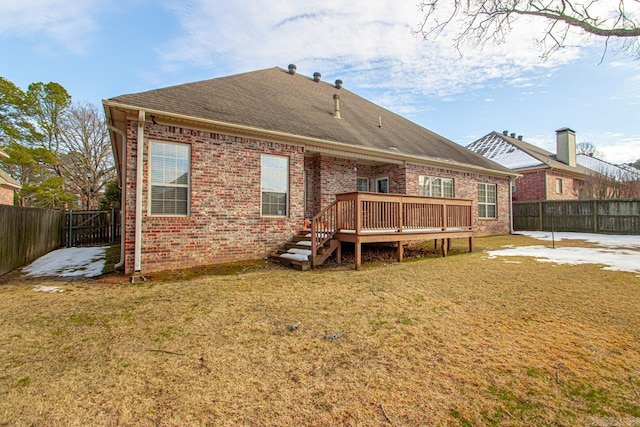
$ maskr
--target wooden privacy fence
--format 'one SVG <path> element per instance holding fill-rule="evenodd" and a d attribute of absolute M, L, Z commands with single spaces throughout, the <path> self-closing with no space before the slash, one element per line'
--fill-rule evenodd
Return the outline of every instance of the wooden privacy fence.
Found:
<path fill-rule="evenodd" d="M 62 239 L 64 223 L 64 211 L 12 206 L 8 205 L 0 205 L 0 275 L 4 274 L 29 263 L 41 256 L 59 247 Z"/>
<path fill-rule="evenodd" d="M 640 199 L 619 199 L 617 200 L 578 200 L 519 202 L 513 202 L 513 216 L 514 230 L 519 231 L 557 231 L 636 235 L 640 235 Z"/>
<path fill-rule="evenodd" d="M 120 238 L 120 215 L 118 210 L 112 210 L 108 211 L 67 211 L 65 217 L 65 227 L 64 242 L 67 247 L 82 246 L 89 246 L 113 244 Z"/>

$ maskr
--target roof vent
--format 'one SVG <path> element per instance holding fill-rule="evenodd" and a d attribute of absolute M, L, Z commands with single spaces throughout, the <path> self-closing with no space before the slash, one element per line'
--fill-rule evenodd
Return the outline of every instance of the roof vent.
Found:
<path fill-rule="evenodd" d="M 295 75 L 297 68 L 295 64 L 291 64 L 288 66 L 288 70 L 289 74 L 294 75 Z"/>
<path fill-rule="evenodd" d="M 515 138 L 516 137 L 516 133 L 512 133 L 510 134 L 511 138 Z"/>
<path fill-rule="evenodd" d="M 334 115 L 333 113 L 334 118 L 341 119 L 340 113 L 340 109 L 339 104 L 340 97 L 338 94 L 334 94 L 333 96 L 334 102 Z"/>
<path fill-rule="evenodd" d="M 313 79 L 315 82 L 319 82 L 321 79 L 321 73 L 319 72 L 315 72 L 313 75 Z"/>
<path fill-rule="evenodd" d="M 339 79 L 338 78 L 335 82 L 335 86 L 337 89 L 341 89 L 342 87 L 343 81 Z"/>
<path fill-rule="evenodd" d="M 523 135 L 518 135 L 517 138 L 518 140 L 522 141 L 523 139 Z"/>
<path fill-rule="evenodd" d="M 504 130 L 503 133 L 503 135 L 507 136 L 509 132 L 507 131 L 509 130 Z"/>

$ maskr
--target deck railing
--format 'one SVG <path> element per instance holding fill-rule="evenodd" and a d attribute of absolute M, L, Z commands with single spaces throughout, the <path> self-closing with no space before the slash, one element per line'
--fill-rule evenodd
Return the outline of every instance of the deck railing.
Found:
<path fill-rule="evenodd" d="M 339 221 L 336 225 L 338 230 L 351 230 L 357 234 L 377 232 L 409 232 L 438 230 L 445 231 L 449 229 L 470 230 L 472 226 L 472 200 L 440 198 L 387 194 L 358 192 L 341 194 L 336 195 L 336 210 Z"/>
<path fill-rule="evenodd" d="M 312 257 L 316 256 L 317 249 L 334 237 L 336 233 L 353 233 L 358 236 L 364 234 L 398 234 L 465 231 L 472 231 L 472 201 L 464 199 L 438 198 L 362 192 L 336 194 L 336 200 L 311 220 L 312 242 Z M 390 237 L 389 241 L 395 240 Z"/>

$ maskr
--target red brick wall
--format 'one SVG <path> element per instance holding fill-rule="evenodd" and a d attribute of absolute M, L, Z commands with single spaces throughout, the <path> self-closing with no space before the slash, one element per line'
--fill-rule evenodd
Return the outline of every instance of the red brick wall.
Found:
<path fill-rule="evenodd" d="M 303 185 L 304 149 L 301 147 L 162 125 L 154 125 L 147 123 L 145 129 L 143 200 L 142 207 L 142 273 L 168 269 L 184 268 L 215 263 L 263 257 L 287 240 L 301 227 L 304 216 L 303 207 Z M 150 139 L 154 140 L 186 143 L 191 145 L 191 202 L 190 215 L 186 217 L 170 217 L 148 216 L 149 167 L 148 154 Z M 290 188 L 289 216 L 285 218 L 261 218 L 261 154 L 283 155 L 289 158 Z M 134 241 L 137 121 L 128 121 L 127 191 L 125 249 L 126 256 L 125 271 L 132 274 L 134 267 Z"/>
<path fill-rule="evenodd" d="M 473 223 L 478 235 L 508 234 L 510 230 L 510 217 L 509 182 L 508 178 L 500 178 L 474 173 L 457 171 L 410 164 L 407 167 L 406 179 L 407 195 L 419 195 L 418 187 L 420 175 L 447 178 L 452 178 L 454 182 L 454 198 L 473 200 Z M 477 187 L 478 183 L 497 184 L 497 218 L 493 219 L 478 218 Z"/>
<path fill-rule="evenodd" d="M 15 192 L 11 189 L 3 187 L 0 187 L 0 204 L 5 205 L 13 205 L 14 203 L 13 197 L 14 193 Z"/>
<path fill-rule="evenodd" d="M 569 176 L 553 171 L 547 171 L 547 200 L 574 200 L 579 198 L 578 195 L 577 184 L 573 178 Z M 562 193 L 556 193 L 556 179 L 562 179 Z"/>
<path fill-rule="evenodd" d="M 301 226 L 304 218 L 310 218 L 335 199 L 335 194 L 356 191 L 357 177 L 368 177 L 373 191 L 376 177 L 388 177 L 390 193 L 418 195 L 418 175 L 454 177 L 455 197 L 477 200 L 477 182 L 495 183 L 498 187 L 498 219 L 477 219 L 477 202 L 474 203 L 474 225 L 480 234 L 496 234 L 509 232 L 508 180 L 471 173 L 466 173 L 414 165 L 396 165 L 392 164 L 372 165 L 359 164 L 354 160 L 322 156 L 305 157 L 304 148 L 296 146 L 164 125 L 147 124 L 145 129 L 143 197 L 142 204 L 142 273 L 263 257 L 289 239 Z M 149 169 L 148 156 L 150 140 L 185 143 L 191 145 L 191 175 L 190 216 L 163 217 L 149 215 Z M 289 158 L 290 185 L 289 216 L 285 218 L 265 218 L 261 216 L 261 154 L 283 155 Z M 128 121 L 127 138 L 127 166 L 126 187 L 128 196 L 125 208 L 125 270 L 129 275 L 134 269 L 135 197 L 137 141 L 137 121 Z M 305 183 L 307 194 L 306 209 L 304 202 Z"/>
<path fill-rule="evenodd" d="M 545 189 L 546 175 L 545 171 L 535 171 L 533 172 L 529 172 L 523 173 L 523 176 L 516 179 L 515 182 L 515 190 L 513 193 L 513 201 L 540 200 L 545 200 Z"/>
<path fill-rule="evenodd" d="M 578 191 L 579 183 L 573 177 L 554 171 L 546 170 L 542 171 L 525 172 L 522 177 L 518 178 L 515 183 L 516 190 L 513 194 L 513 201 L 519 201 L 552 200 L 569 200 L 578 199 Z M 563 189 L 562 193 L 556 193 L 556 178 L 563 180 L 562 185 Z"/>

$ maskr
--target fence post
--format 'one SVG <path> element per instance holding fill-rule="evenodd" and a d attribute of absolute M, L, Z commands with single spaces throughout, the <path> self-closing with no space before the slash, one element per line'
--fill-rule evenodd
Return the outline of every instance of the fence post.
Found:
<path fill-rule="evenodd" d="M 593 200 L 592 204 L 593 212 L 593 231 L 594 233 L 598 233 L 598 219 L 599 221 L 598 212 L 598 200 Z"/>
<path fill-rule="evenodd" d="M 73 239 L 73 212 L 71 209 L 68 213 L 69 218 L 68 225 L 68 238 L 67 247 L 72 247 Z"/>
<path fill-rule="evenodd" d="M 110 244 L 114 244 L 115 240 L 116 223 L 115 218 L 115 210 L 113 207 L 111 210 L 111 217 L 110 219 L 111 223 L 111 227 Z"/>
<path fill-rule="evenodd" d="M 540 201 L 538 202 L 539 220 L 539 227 L 538 231 L 542 231 L 544 230 L 543 225 L 543 205 L 542 201 Z"/>

